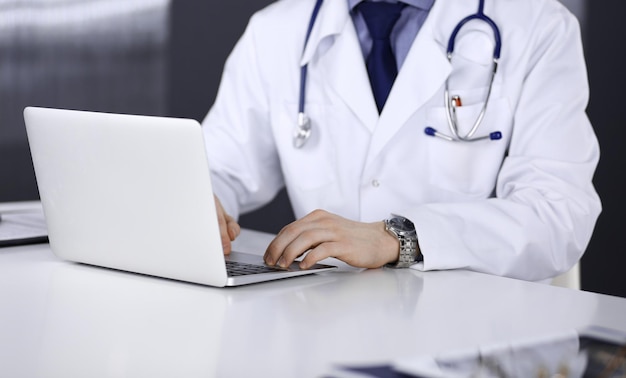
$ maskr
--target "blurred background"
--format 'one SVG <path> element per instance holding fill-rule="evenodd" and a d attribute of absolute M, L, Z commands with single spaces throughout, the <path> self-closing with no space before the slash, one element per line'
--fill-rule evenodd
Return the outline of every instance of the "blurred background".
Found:
<path fill-rule="evenodd" d="M 169 116 L 203 119 L 214 100 L 225 59 L 244 29 L 251 14 L 273 1 L 267 0 L 235 0 L 226 2 L 186 0 L 0 0 L 0 202 L 39 199 L 22 117 L 23 107 L 31 105 L 124 113 Z M 626 33 L 617 18 L 626 14 L 626 3 L 622 0 L 561 0 L 581 21 L 592 97 L 587 111 L 600 141 L 602 157 L 594 179 L 604 207 L 590 245 L 581 263 L 582 289 L 590 291 L 626 297 L 626 253 L 622 250 L 621 229 L 626 223 L 621 219 L 626 210 L 625 184 L 619 168 L 626 159 L 625 149 L 621 148 L 626 124 L 625 112 L 619 103 L 626 76 L 622 70 L 621 54 L 614 52 Z M 255 212 L 241 217 L 243 227 L 275 232 L 294 217 L 283 191 L 274 202 Z"/>

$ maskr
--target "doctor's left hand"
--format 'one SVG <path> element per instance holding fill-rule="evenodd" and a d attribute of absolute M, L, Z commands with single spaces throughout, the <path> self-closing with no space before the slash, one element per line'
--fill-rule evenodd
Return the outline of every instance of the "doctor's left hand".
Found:
<path fill-rule="evenodd" d="M 300 268 L 305 269 L 328 257 L 335 257 L 353 266 L 361 268 L 376 268 L 397 260 L 399 255 L 399 241 L 386 231 L 384 222 L 365 223 L 352 221 L 322 210 L 315 210 L 304 217 L 284 227 L 270 244 L 264 256 L 265 262 L 269 265 L 278 265 L 282 267 L 287 267 L 298 257 L 310 250 L 300 264 Z"/>
<path fill-rule="evenodd" d="M 222 205 L 217 196 L 214 196 L 215 204 L 218 218 L 218 222 L 220 230 L 220 235 L 224 254 L 226 255 L 230 254 L 232 245 L 231 242 L 235 240 L 238 235 L 239 235 L 241 230 L 239 225 L 236 220 L 225 211 Z"/>

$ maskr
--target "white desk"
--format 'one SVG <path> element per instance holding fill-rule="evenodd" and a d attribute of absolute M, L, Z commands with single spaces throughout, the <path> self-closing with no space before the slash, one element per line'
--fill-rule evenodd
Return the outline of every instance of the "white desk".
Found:
<path fill-rule="evenodd" d="M 64 262 L 55 258 L 46 244 L 0 249 L 0 377 L 315 377 L 327 372 L 333 364 L 383 363 L 402 357 L 435 353 L 513 339 L 539 336 L 595 324 L 626 331 L 626 299 L 462 271 L 426 272 L 381 269 L 361 272 L 337 272 L 235 288 L 219 289 Z M 268 241 L 268 235 L 246 231 L 238 244 L 239 250 L 248 250 Z"/>

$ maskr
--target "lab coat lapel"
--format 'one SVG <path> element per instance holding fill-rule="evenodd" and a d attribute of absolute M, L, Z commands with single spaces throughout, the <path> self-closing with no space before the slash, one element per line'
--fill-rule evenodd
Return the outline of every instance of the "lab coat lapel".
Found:
<path fill-rule="evenodd" d="M 393 136 L 408 120 L 412 115 L 428 102 L 437 91 L 441 88 L 451 71 L 451 66 L 447 59 L 445 51 L 447 41 L 444 33 L 445 28 L 440 16 L 444 1 L 438 0 L 434 4 L 426 21 L 420 30 L 395 81 L 376 128 L 369 157 L 371 161 Z M 415 127 L 424 127 L 427 125 L 411 125 Z"/>
<path fill-rule="evenodd" d="M 319 22 L 319 28 L 314 28 L 308 45 L 303 54 L 302 63 L 309 62 L 309 70 L 313 71 L 315 62 L 314 55 L 319 54 L 318 66 L 320 70 L 320 77 L 341 99 L 359 119 L 371 133 L 374 130 L 378 121 L 378 113 L 371 89 L 364 60 L 356 32 L 349 14 L 346 0 L 326 0 L 320 11 L 318 18 Z M 332 43 L 329 47 L 328 43 Z"/>

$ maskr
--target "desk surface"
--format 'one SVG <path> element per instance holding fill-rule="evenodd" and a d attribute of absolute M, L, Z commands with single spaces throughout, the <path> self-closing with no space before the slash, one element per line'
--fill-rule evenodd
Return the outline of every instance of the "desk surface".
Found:
<path fill-rule="evenodd" d="M 241 377 L 248 376 L 297 377 L 320 376 L 336 364 L 384 363 L 395 359 L 472 347 L 482 344 L 546 335 L 594 324 L 626 331 L 626 299 L 463 271 L 424 272 L 384 269 L 362 271 L 346 270 L 241 287 L 220 289 L 65 262 L 54 257 L 47 245 L 0 248 L 0 376 L 15 377 L 193 377 L 198 376 Z M 270 235 L 246 231 L 237 243 L 238 250 L 261 252 Z"/>

